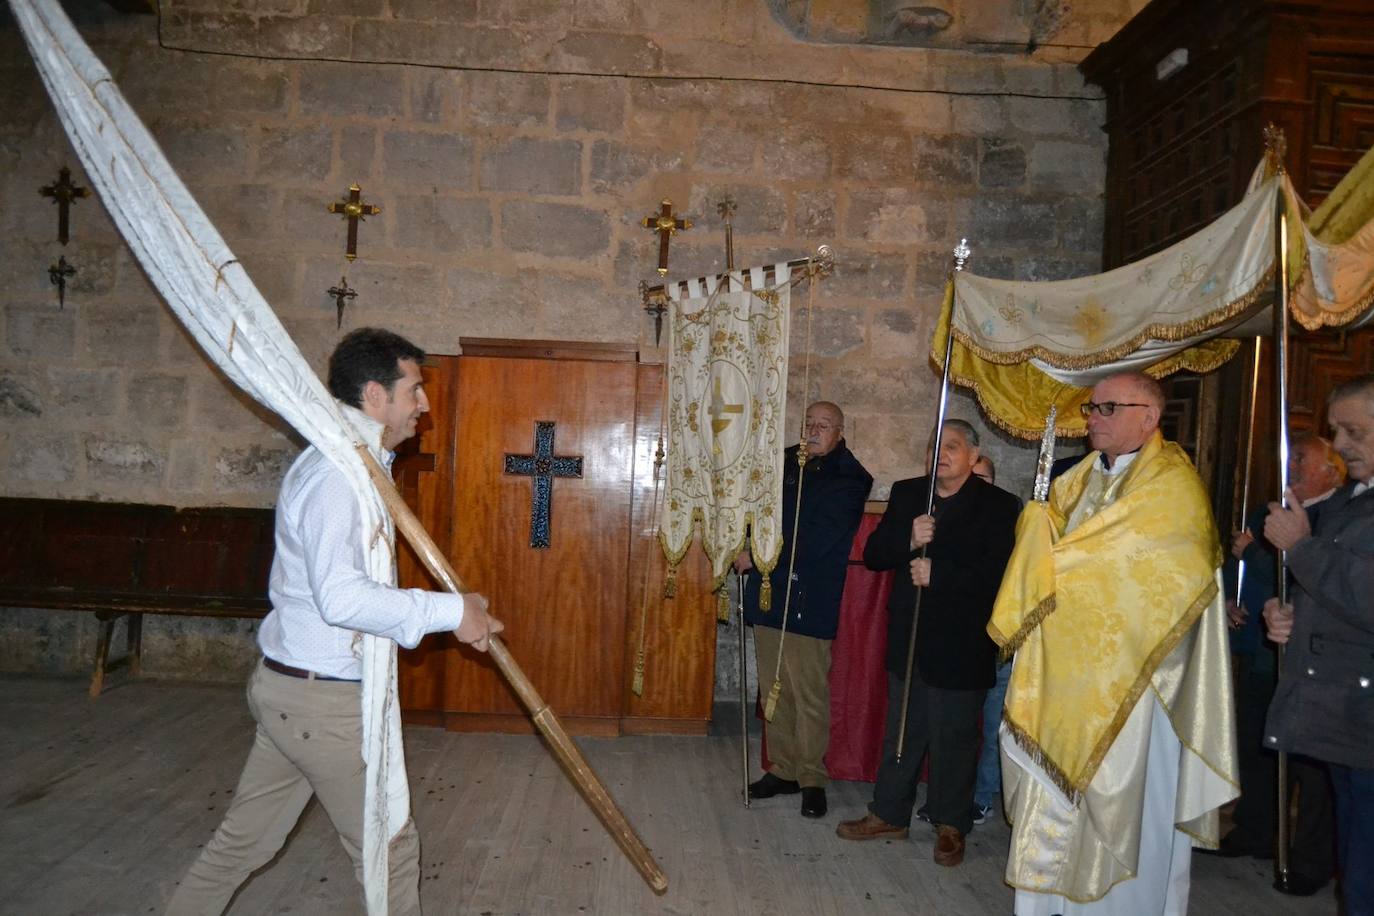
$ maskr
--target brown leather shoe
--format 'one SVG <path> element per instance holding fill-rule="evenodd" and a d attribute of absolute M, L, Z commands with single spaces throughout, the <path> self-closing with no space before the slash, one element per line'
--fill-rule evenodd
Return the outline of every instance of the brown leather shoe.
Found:
<path fill-rule="evenodd" d="M 905 839 L 909 834 L 908 828 L 890 824 L 870 812 L 863 817 L 855 820 L 841 822 L 837 827 L 836 832 L 838 836 L 844 839 L 859 841 L 879 839 Z"/>
<path fill-rule="evenodd" d="M 965 838 L 956 828 L 946 825 L 939 825 L 934 852 L 934 862 L 938 865 L 950 867 L 956 866 L 962 863 L 965 850 Z"/>

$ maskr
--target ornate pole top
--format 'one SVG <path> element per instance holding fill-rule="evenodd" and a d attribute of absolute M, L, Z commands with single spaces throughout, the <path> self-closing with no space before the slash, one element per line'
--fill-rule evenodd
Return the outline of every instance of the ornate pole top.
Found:
<path fill-rule="evenodd" d="M 1275 172 L 1283 172 L 1286 155 L 1286 135 L 1284 130 L 1271 121 L 1263 129 L 1264 146 Z"/>
<path fill-rule="evenodd" d="M 954 267 L 954 271 L 962 271 L 968 259 L 970 258 L 972 251 L 968 244 L 967 238 L 961 238 L 959 244 L 953 249 Z"/>
<path fill-rule="evenodd" d="M 1042 438 L 1037 464 L 1037 470 L 1033 493 L 1033 499 L 1040 502 L 1047 501 L 1050 483 L 1051 467 L 1053 463 L 1057 428 L 1057 407 L 1052 406 L 1047 416 L 1045 429 Z"/>

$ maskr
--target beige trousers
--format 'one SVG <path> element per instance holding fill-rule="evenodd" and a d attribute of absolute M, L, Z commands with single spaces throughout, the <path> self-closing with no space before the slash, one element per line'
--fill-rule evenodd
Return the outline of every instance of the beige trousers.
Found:
<path fill-rule="evenodd" d="M 760 694 L 765 700 L 772 687 L 780 648 L 782 652 L 781 677 L 782 688 L 772 721 L 766 724 L 767 748 L 771 773 L 782 779 L 796 780 L 802 787 L 824 787 L 830 782 L 824 763 L 830 729 L 830 699 L 828 687 L 832 641 L 787 633 L 784 641 L 780 630 L 756 624 L 754 630 Z"/>
<path fill-rule="evenodd" d="M 224 911 L 238 888 L 252 872 L 269 862 L 280 849 L 312 795 L 318 797 L 362 881 L 361 858 L 365 768 L 361 756 L 360 687 L 359 683 L 292 678 L 269 670 L 259 663 L 248 684 L 248 703 L 257 725 L 254 743 L 225 818 L 173 894 L 167 909 L 168 916 L 216 916 Z M 419 915 L 419 839 L 412 821 L 393 839 L 390 850 L 389 903 L 391 916 Z"/>

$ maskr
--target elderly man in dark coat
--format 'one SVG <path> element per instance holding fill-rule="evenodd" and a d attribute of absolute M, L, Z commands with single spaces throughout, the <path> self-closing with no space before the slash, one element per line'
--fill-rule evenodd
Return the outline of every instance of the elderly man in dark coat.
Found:
<path fill-rule="evenodd" d="M 1334 445 L 1347 465 L 1350 481 L 1322 504 L 1314 531 L 1298 500 L 1290 491 L 1287 508 L 1274 503 L 1264 525 L 1264 536 L 1278 549 L 1287 551 L 1287 564 L 1295 584 L 1291 605 L 1271 599 L 1263 610 L 1269 639 L 1287 647 L 1266 723 L 1265 747 L 1309 756 L 1328 763 L 1336 803 L 1337 853 L 1345 911 L 1350 914 L 1374 914 L 1374 492 L 1374 377 L 1371 373 L 1336 387 L 1328 402 L 1328 420 L 1334 432 Z"/>
<path fill-rule="evenodd" d="M 898 569 L 890 597 L 887 652 L 888 704 L 882 758 L 868 814 L 838 826 L 837 835 L 852 840 L 907 837 L 924 755 L 929 748 L 928 813 L 938 830 L 935 863 L 953 867 L 963 860 L 965 835 L 973 826 L 975 764 L 980 734 L 978 719 L 986 692 L 995 682 L 996 647 L 985 630 L 1014 541 L 1019 499 L 971 474 L 979 455 L 977 431 L 964 420 L 946 420 L 936 468 L 933 516 L 925 514 L 930 476 L 896 482 L 882 521 L 866 543 L 864 563 L 873 570 Z M 896 752 L 905 679 L 907 649 L 913 622 L 916 627 L 916 657 L 907 714 L 904 752 L 899 762 Z M 913 621 L 917 586 L 925 587 L 918 621 Z M 927 545 L 927 560 L 918 559 L 921 547 Z"/>
<path fill-rule="evenodd" d="M 799 446 L 790 447 L 785 451 L 782 529 L 784 536 L 781 555 L 770 577 L 771 597 L 769 610 L 759 608 L 762 578 L 745 552 L 736 559 L 736 569 L 749 572 L 745 587 L 746 621 L 754 627 L 760 689 L 766 696 L 776 677 L 782 684 L 772 719 L 766 728 L 770 769 L 748 788 L 752 799 L 802 793 L 801 814 L 818 819 L 826 814 L 828 774 L 823 763 L 829 736 L 829 676 L 831 644 L 836 634 L 850 550 L 873 479 L 844 443 L 844 416 L 838 405 L 820 400 L 806 410 L 807 458 L 801 483 L 800 516 L 798 520 Z M 794 519 L 797 532 L 794 565 L 792 561 Z"/>

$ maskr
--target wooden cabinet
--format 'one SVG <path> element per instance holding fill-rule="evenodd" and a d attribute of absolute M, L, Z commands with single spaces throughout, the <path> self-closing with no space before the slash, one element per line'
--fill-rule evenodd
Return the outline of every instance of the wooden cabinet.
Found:
<path fill-rule="evenodd" d="M 1160 250 L 1201 228 L 1239 200 L 1263 151 L 1263 126 L 1271 121 L 1284 129 L 1287 141 L 1286 166 L 1298 193 L 1314 208 L 1374 142 L 1374 0 L 1154 0 L 1079 65 L 1085 77 L 1106 91 L 1109 144 L 1103 267 L 1113 268 Z M 1229 524 L 1238 487 L 1249 355 L 1223 369 L 1218 380 L 1179 379 L 1170 385 L 1172 398 L 1199 401 L 1184 413 L 1200 452 L 1213 458 L 1209 468 L 1220 524 Z M 1290 424 L 1295 430 L 1323 430 L 1325 397 L 1335 383 L 1374 368 L 1373 331 L 1292 334 Z M 1257 444 L 1257 479 L 1273 489 L 1272 410 L 1261 409 Z M 1267 366 L 1261 384 L 1261 405 L 1272 398 Z"/>
<path fill-rule="evenodd" d="M 658 437 L 663 367 L 639 363 L 635 349 L 613 345 L 463 340 L 461 357 L 438 357 L 424 368 L 433 409 L 412 450 L 397 459 L 401 487 L 469 587 L 486 595 L 507 627 L 505 638 L 516 659 L 571 732 L 589 733 L 654 732 L 703 733 L 710 714 L 714 671 L 714 609 L 704 558 L 696 551 L 673 599 L 663 599 L 663 557 L 657 542 L 653 464 Z M 402 705 L 408 718 L 460 730 L 531 731 L 521 706 L 488 659 L 437 635 L 402 659 Z M 646 625 L 644 691 L 638 696 L 631 690 L 642 622 Z M 424 575 L 412 558 L 402 555 L 402 584 L 422 584 Z"/>

